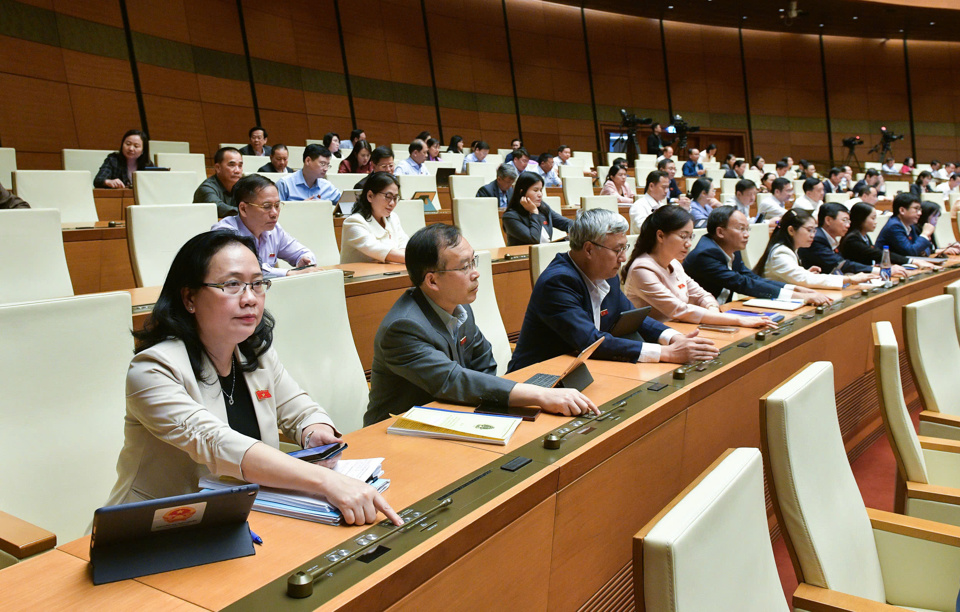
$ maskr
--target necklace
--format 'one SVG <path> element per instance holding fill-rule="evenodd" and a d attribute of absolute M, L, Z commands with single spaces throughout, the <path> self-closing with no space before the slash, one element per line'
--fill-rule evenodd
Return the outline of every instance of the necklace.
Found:
<path fill-rule="evenodd" d="M 230 406 L 234 405 L 234 401 L 233 396 L 235 389 L 235 362 L 233 358 L 231 360 L 231 369 L 232 381 L 231 392 L 228 394 L 221 384 L 223 394 L 227 397 L 228 403 Z"/>

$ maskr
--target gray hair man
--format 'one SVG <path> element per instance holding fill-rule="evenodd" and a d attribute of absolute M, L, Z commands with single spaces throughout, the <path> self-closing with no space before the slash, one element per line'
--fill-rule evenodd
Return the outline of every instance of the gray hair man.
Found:
<path fill-rule="evenodd" d="M 497 169 L 495 180 L 481 187 L 477 192 L 476 197 L 492 197 L 497 198 L 499 209 L 505 210 L 509 201 L 513 194 L 513 186 L 519 175 L 518 171 L 513 163 L 502 163 Z"/>

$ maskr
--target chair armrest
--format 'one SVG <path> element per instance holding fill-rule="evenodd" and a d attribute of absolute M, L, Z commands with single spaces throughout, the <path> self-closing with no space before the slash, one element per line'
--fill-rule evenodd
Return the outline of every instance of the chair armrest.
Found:
<path fill-rule="evenodd" d="M 960 441 L 918 436 L 919 441 L 926 468 L 928 483 L 937 487 L 953 489 L 956 494 L 956 489 L 960 489 Z M 953 501 L 949 503 L 959 503 Z"/>
<path fill-rule="evenodd" d="M 55 534 L 4 512 L 0 511 L 0 549 L 18 559 L 23 559 L 41 552 L 54 548 L 57 542 Z"/>
<path fill-rule="evenodd" d="M 794 609 L 810 612 L 887 612 L 903 609 L 898 607 L 839 592 L 801 583 L 795 592 L 793 598 L 793 605 Z"/>
<path fill-rule="evenodd" d="M 918 436 L 919 443 L 922 449 L 929 450 L 960 454 L 960 441 L 924 436 Z M 960 419 L 957 420 L 958 424 L 960 424 Z"/>
<path fill-rule="evenodd" d="M 925 410 L 922 410 L 919 415 L 919 419 L 922 421 L 931 422 L 956 427 L 960 427 L 960 416 L 956 416 L 944 413 Z"/>
<path fill-rule="evenodd" d="M 908 498 L 939 502 L 942 503 L 954 504 L 960 506 L 960 489 L 912 482 L 906 482 L 906 494 Z"/>
<path fill-rule="evenodd" d="M 960 527 L 871 509 L 867 509 L 873 530 L 882 573 L 887 601 L 893 604 L 930 609 L 953 609 L 957 598 L 957 577 L 960 573 Z"/>
<path fill-rule="evenodd" d="M 921 436 L 927 436 L 934 437 L 939 439 L 960 440 L 960 416 L 956 416 L 944 413 L 928 411 L 925 410 L 920 412 L 919 419 L 919 432 Z"/>

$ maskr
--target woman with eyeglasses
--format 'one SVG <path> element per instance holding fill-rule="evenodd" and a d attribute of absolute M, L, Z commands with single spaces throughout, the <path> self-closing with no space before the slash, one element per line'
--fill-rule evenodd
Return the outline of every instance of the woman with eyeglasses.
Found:
<path fill-rule="evenodd" d="M 118 479 L 108 503 L 118 504 L 196 492 L 200 478 L 209 474 L 233 477 L 261 485 L 322 495 L 340 509 L 347 524 L 363 524 L 376 522 L 378 510 L 399 525 L 402 521 L 372 486 L 340 474 L 329 468 L 293 458 L 280 451 L 278 429 L 305 448 L 341 441 L 339 434 L 327 413 L 311 399 L 285 371 L 271 346 L 274 320 L 264 309 L 265 295 L 271 281 L 264 279 L 253 239 L 225 230 L 202 233 L 189 240 L 175 256 L 155 307 L 143 330 L 135 333 L 138 348 L 126 376 L 127 402 L 124 445 L 117 465 Z"/>
<path fill-rule="evenodd" d="M 784 214 L 771 235 L 763 255 L 753 270 L 759 275 L 791 285 L 822 289 L 842 289 L 845 283 L 860 283 L 877 276 L 869 273 L 858 273 L 850 275 L 837 275 L 823 272 L 816 266 L 806 269 L 800 265 L 797 249 L 810 247 L 813 242 L 818 225 L 809 211 L 794 208 Z"/>
<path fill-rule="evenodd" d="M 238 215 L 226 217 L 214 225 L 211 229 L 216 230 L 225 229 L 253 239 L 263 272 L 265 277 L 277 277 L 312 272 L 318 270 L 314 265 L 317 260 L 313 252 L 299 242 L 282 228 L 278 222 L 282 205 L 277 188 L 271 179 L 254 173 L 239 180 L 233 190 L 234 198 L 239 210 Z M 277 264 L 278 260 L 284 260 L 295 269 L 290 270 L 279 268 Z"/>
<path fill-rule="evenodd" d="M 402 228 L 399 217 L 392 214 L 397 205 L 399 197 L 399 183 L 396 177 L 386 172 L 376 172 L 369 175 L 354 207 L 352 214 L 343 221 L 341 244 L 341 263 L 371 262 L 382 263 L 405 263 L 405 249 L 409 238 Z"/>
<path fill-rule="evenodd" d="M 692 323 L 749 327 L 776 327 L 767 316 L 753 317 L 722 313 L 715 298 L 684 272 L 681 262 L 693 246 L 693 216 L 680 206 L 662 206 L 644 220 L 639 236 L 627 264 L 621 271 L 624 293 L 636 308 L 651 306 L 650 316 L 662 322 L 674 320 Z"/>

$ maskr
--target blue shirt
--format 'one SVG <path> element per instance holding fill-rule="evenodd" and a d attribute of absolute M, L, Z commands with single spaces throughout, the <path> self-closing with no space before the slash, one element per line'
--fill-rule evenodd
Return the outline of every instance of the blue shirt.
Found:
<path fill-rule="evenodd" d="M 695 226 L 700 226 L 699 221 L 706 221 L 713 209 L 709 204 L 701 204 L 694 200 L 691 200 L 690 207 L 690 212 L 693 217 Z"/>
<path fill-rule="evenodd" d="M 539 165 L 533 161 L 528 164 L 528 170 L 534 171 L 544 179 L 544 187 L 561 187 L 562 183 L 556 173 L 556 168 L 551 168 L 550 172 L 545 173 Z"/>
<path fill-rule="evenodd" d="M 312 264 L 317 262 L 316 256 L 307 248 L 286 232 L 278 223 L 273 229 L 263 232 L 257 240 L 250 231 L 239 216 L 229 216 L 212 226 L 211 230 L 229 229 L 243 236 L 250 237 L 256 242 L 262 269 L 265 277 L 286 276 L 288 270 L 276 268 L 277 260 L 281 259 L 295 267 L 302 257 L 308 259 Z"/>
<path fill-rule="evenodd" d="M 685 162 L 682 168 L 682 172 L 683 176 L 688 177 L 692 177 L 699 176 L 699 171 L 703 170 L 703 166 L 700 162 L 695 163 L 689 160 Z"/>
<path fill-rule="evenodd" d="M 313 198 L 331 201 L 334 205 L 338 202 L 342 193 L 328 181 L 319 177 L 313 187 L 307 185 L 302 169 L 291 175 L 282 178 L 276 183 L 281 201 L 299 201 Z"/>
<path fill-rule="evenodd" d="M 396 165 L 394 174 L 398 176 L 401 175 L 409 175 L 413 176 L 422 175 L 429 175 L 429 170 L 422 165 L 416 164 L 410 157 L 400 162 Z"/>
<path fill-rule="evenodd" d="M 468 170 L 467 164 L 471 162 L 486 163 L 486 156 L 483 160 L 477 159 L 476 154 L 472 152 L 464 157 L 464 161 L 463 166 L 461 172 L 465 174 Z"/>

